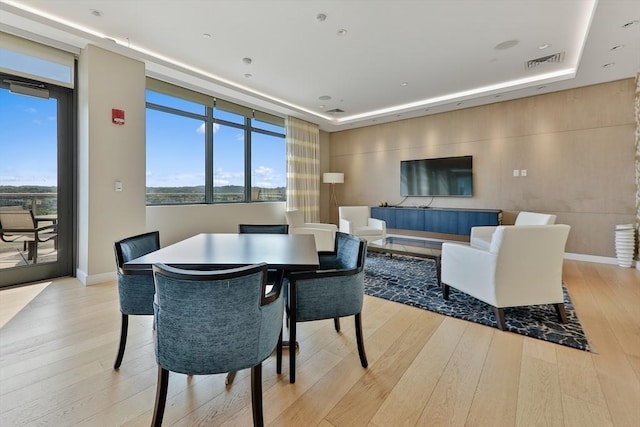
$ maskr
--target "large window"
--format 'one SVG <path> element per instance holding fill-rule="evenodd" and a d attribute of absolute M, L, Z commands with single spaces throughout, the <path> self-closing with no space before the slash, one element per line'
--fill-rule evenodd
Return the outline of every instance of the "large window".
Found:
<path fill-rule="evenodd" d="M 147 205 L 244 202 L 255 201 L 284 201 L 286 181 L 285 132 L 283 119 L 272 115 L 150 79 L 146 96 L 147 106 L 147 184 Z"/>

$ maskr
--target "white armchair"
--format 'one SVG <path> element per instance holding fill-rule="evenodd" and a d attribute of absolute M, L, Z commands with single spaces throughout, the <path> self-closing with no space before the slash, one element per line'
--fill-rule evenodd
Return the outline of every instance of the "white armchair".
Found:
<path fill-rule="evenodd" d="M 320 252 L 326 251 L 330 252 L 334 251 L 335 241 L 335 234 L 337 231 L 337 227 L 335 224 L 317 223 L 305 223 L 303 213 L 298 210 L 290 210 L 285 213 L 288 225 L 289 225 L 289 234 L 310 234 L 314 235 L 317 250 Z"/>
<path fill-rule="evenodd" d="M 370 208 L 367 206 L 343 206 L 339 208 L 339 228 L 341 232 L 356 235 L 370 241 L 380 240 L 386 238 L 386 222 L 381 220 L 370 217 Z"/>
<path fill-rule="evenodd" d="M 442 290 L 444 299 L 448 299 L 449 287 L 457 289 L 493 306 L 499 329 L 506 330 L 503 308 L 517 306 L 547 304 L 553 304 L 562 323 L 566 323 L 563 299 L 562 280 L 563 255 L 570 228 L 568 225 L 498 226 L 493 234 L 489 250 L 484 250 L 461 244 L 445 242 L 442 246 L 441 267 Z"/>
<path fill-rule="evenodd" d="M 478 227 L 472 227 L 470 235 L 470 245 L 480 249 L 489 250 L 492 236 L 497 226 L 480 226 Z M 555 224 L 556 215 L 537 213 L 523 211 L 518 214 L 514 225 L 550 225 Z"/>

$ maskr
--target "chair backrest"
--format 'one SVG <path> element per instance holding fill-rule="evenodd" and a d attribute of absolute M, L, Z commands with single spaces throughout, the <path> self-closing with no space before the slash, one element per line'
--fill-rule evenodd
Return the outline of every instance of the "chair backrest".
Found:
<path fill-rule="evenodd" d="M 550 225 L 499 226 L 493 234 L 490 252 L 497 254 L 495 275 L 496 293 L 507 306 L 512 302 L 523 300 L 531 301 L 527 304 L 535 304 L 536 298 L 540 298 L 541 303 L 548 303 L 550 295 L 555 297 L 557 301 L 562 301 L 562 268 L 565 247 L 570 229 L 567 224 Z"/>
<path fill-rule="evenodd" d="M 265 263 L 226 270 L 206 271 L 182 270 L 159 264 L 153 266 L 156 294 L 154 305 L 156 325 L 156 358 L 159 366 L 171 371 L 189 374 L 210 374 L 241 370 L 257 365 L 269 356 L 275 347 L 281 329 L 284 308 L 282 294 L 271 300 L 265 298 L 267 267 Z"/>
<path fill-rule="evenodd" d="M 357 236 L 341 232 L 336 232 L 334 253 L 329 253 L 325 254 L 320 257 L 320 270 L 329 270 L 334 269 L 338 270 L 357 269 L 364 268 L 364 261 L 366 257 L 366 249 L 367 241 Z"/>
<path fill-rule="evenodd" d="M 132 315 L 149 315 L 153 314 L 153 300 L 155 292 L 153 278 L 151 270 L 139 271 L 134 274 L 125 274 L 122 267 L 124 263 L 154 251 L 160 249 L 159 232 L 155 231 L 126 238 L 114 243 L 114 249 L 117 267 L 118 289 L 120 309 L 123 314 Z"/>
<path fill-rule="evenodd" d="M 537 213 L 522 211 L 517 216 L 515 221 L 515 225 L 550 225 L 555 224 L 556 215 Z"/>
<path fill-rule="evenodd" d="M 291 227 L 303 226 L 304 222 L 304 215 L 302 211 L 298 210 L 290 210 L 285 213 L 288 225 Z"/>
<path fill-rule="evenodd" d="M 345 219 L 351 222 L 356 226 L 366 226 L 370 217 L 370 208 L 367 206 L 340 206 L 339 209 L 339 216 L 341 219 Z"/>
<path fill-rule="evenodd" d="M 296 281 L 296 314 L 297 321 L 306 321 L 347 316 L 359 313 L 362 309 L 364 294 L 364 269 L 366 254 L 367 240 L 355 236 L 340 232 L 336 233 L 337 247 L 336 265 L 325 271 L 292 273 L 289 278 Z"/>
<path fill-rule="evenodd" d="M 289 224 L 239 224 L 238 229 L 239 233 L 244 234 L 288 234 L 289 228 Z"/>
<path fill-rule="evenodd" d="M 124 263 L 154 251 L 160 249 L 159 231 L 154 231 L 130 237 L 121 240 L 114 243 L 115 256 L 118 269 L 121 270 Z"/>
<path fill-rule="evenodd" d="M 22 209 L 21 207 L 6 207 L 1 209 L 0 210 L 0 228 L 5 232 L 6 232 L 12 229 L 23 230 L 35 229 L 35 221 L 31 210 Z"/>

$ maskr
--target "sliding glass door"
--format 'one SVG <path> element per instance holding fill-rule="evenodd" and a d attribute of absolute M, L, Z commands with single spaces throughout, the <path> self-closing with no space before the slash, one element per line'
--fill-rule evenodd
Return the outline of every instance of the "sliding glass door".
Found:
<path fill-rule="evenodd" d="M 73 274 L 74 184 L 75 157 L 73 127 L 73 90 L 5 74 L 0 74 L 0 227 L 0 287 L 9 286 Z"/>

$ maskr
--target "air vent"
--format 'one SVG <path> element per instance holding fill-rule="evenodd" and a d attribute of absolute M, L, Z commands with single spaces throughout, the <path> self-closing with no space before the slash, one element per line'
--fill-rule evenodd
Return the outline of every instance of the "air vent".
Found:
<path fill-rule="evenodd" d="M 564 60 L 565 52 L 562 52 L 554 54 L 545 56 L 530 60 L 526 62 L 526 69 L 533 69 L 543 64 L 550 63 L 562 63 Z"/>
<path fill-rule="evenodd" d="M 326 113 L 333 114 L 340 113 L 344 113 L 344 111 L 338 108 L 333 108 L 335 109 L 327 110 Z"/>

